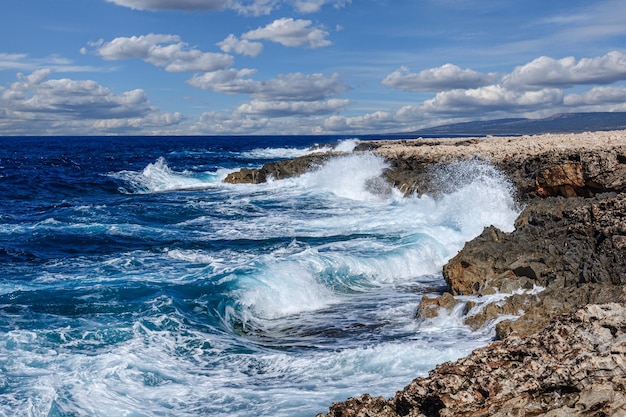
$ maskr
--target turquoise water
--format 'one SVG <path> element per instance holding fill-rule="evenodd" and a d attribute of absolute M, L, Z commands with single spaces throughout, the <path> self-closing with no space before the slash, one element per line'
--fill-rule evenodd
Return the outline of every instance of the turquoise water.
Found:
<path fill-rule="evenodd" d="M 257 185 L 228 185 L 221 181 L 231 171 L 308 153 L 310 145 L 334 142 L 332 137 L 262 137 L 128 138 L 0 138 L 0 416 L 312 416 L 327 409 L 332 402 L 366 392 L 387 397 L 439 363 L 456 358 L 491 340 L 491 328 L 473 332 L 452 315 L 421 323 L 413 318 L 423 293 L 442 290 L 444 283 L 440 273 L 442 265 L 488 224 L 510 231 L 518 211 L 508 182 L 492 167 L 478 163 L 458 164 L 440 175 L 447 191 L 439 197 L 405 197 L 373 186 L 387 165 L 375 155 L 352 153 L 353 139 L 339 142 L 346 155 L 300 177 Z"/>

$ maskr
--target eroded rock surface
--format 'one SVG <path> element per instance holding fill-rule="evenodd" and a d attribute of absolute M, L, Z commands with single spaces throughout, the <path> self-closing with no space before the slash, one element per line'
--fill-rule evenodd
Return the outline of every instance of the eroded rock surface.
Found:
<path fill-rule="evenodd" d="M 518 294 L 480 312 L 480 316 L 467 318 L 468 324 L 478 327 L 502 314 L 516 314 L 521 310 L 526 312 L 525 318 L 514 322 L 508 320 L 498 324 L 498 336 L 502 337 L 515 329 L 525 334 L 542 328 L 554 315 L 573 311 L 589 303 L 603 303 L 619 300 L 626 282 L 626 251 L 623 243 L 626 239 L 626 194 L 598 195 L 593 198 L 564 198 L 534 199 L 517 218 L 515 232 L 505 233 L 493 227 L 486 228 L 481 235 L 466 244 L 464 248 L 444 266 L 443 273 L 451 295 L 488 295 L 496 292 L 510 293 L 518 289 L 528 289 L 538 286 L 546 288 L 538 295 Z M 429 308 L 427 304 L 421 307 L 422 311 Z"/>
<path fill-rule="evenodd" d="M 575 313 L 560 317 L 539 333 L 526 337 L 514 334 L 504 340 L 476 350 L 466 358 L 440 365 L 425 378 L 418 378 L 390 399 L 366 395 L 340 403 L 333 404 L 327 414 L 317 416 L 338 417 L 431 417 L 564 416 L 626 416 L 626 306 L 613 303 L 601 305 L 589 305 Z"/>

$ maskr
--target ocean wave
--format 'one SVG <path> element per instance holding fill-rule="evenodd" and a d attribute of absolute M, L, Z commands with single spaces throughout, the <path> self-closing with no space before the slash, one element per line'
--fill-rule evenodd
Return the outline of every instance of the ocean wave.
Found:
<path fill-rule="evenodd" d="M 319 146 L 318 145 L 310 147 L 301 148 L 285 147 L 277 147 L 257 148 L 247 151 L 237 153 L 237 156 L 241 159 L 252 159 L 267 160 L 290 159 L 319 152 L 328 152 L 332 151 L 349 153 L 353 151 L 359 142 L 359 139 L 345 139 L 333 144 L 326 144 Z"/>
<path fill-rule="evenodd" d="M 119 192 L 130 194 L 139 194 L 165 192 L 179 191 L 198 190 L 210 188 L 214 187 L 222 181 L 230 171 L 226 169 L 219 169 L 214 172 L 191 172 L 186 170 L 181 172 L 174 171 L 167 164 L 165 158 L 159 157 L 154 163 L 150 163 L 141 172 L 133 171 L 123 171 L 109 174 L 110 177 L 123 180 L 125 184 L 119 188 Z"/>

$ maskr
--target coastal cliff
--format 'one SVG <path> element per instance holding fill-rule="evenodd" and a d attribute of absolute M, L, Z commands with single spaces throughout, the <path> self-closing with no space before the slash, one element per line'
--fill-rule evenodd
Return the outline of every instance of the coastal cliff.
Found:
<path fill-rule="evenodd" d="M 466 324 L 478 328 L 505 315 L 519 317 L 496 322 L 496 341 L 459 361 L 440 365 L 425 378 L 418 378 L 391 399 L 365 395 L 332 405 L 327 417 L 544 415 L 559 416 L 592 416 L 626 415 L 626 239 L 626 130 L 575 134 L 488 138 L 361 142 L 355 152 L 372 152 L 384 158 L 390 166 L 384 174 L 388 184 L 407 194 L 436 194 L 442 187 L 441 168 L 470 160 L 482 160 L 494 165 L 509 178 L 523 207 L 512 232 L 506 233 L 491 226 L 467 245 L 442 268 L 447 287 L 443 295 L 424 295 L 415 320 L 425 320 L 462 304 Z M 319 153 L 289 161 L 276 162 L 260 169 L 231 174 L 227 182 L 263 182 L 269 177 L 283 178 L 309 170 L 337 154 Z M 496 293 L 511 294 L 504 299 L 477 307 L 463 296 L 488 296 Z"/>

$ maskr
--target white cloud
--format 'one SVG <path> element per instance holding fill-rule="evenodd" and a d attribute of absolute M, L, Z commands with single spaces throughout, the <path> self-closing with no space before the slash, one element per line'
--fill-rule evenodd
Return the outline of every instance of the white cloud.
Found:
<path fill-rule="evenodd" d="M 122 6 L 138 10 L 206 10 L 217 11 L 225 9 L 229 2 L 228 0 L 106 0 L 109 2 Z"/>
<path fill-rule="evenodd" d="M 330 3 L 334 5 L 335 8 L 345 7 L 345 5 L 351 3 L 352 0 L 296 0 L 292 3 L 295 10 L 301 13 L 315 13 L 320 11 L 323 6 Z"/>
<path fill-rule="evenodd" d="M 545 56 L 540 57 L 522 66 L 518 67 L 510 74 L 503 78 L 502 83 L 510 88 L 533 88 L 554 87 L 565 88 L 583 84 L 607 84 L 626 79 L 626 55 L 614 50 L 603 56 L 594 58 L 583 58 L 578 61 L 573 57 L 568 57 L 558 60 Z"/>
<path fill-rule="evenodd" d="M 329 76 L 322 74 L 307 74 L 297 73 L 281 75 L 274 79 L 263 81 L 252 80 L 247 78 L 254 73 L 254 70 L 229 70 L 197 75 L 188 81 L 190 85 L 207 90 L 231 94 L 247 94 L 258 100 L 267 101 L 316 101 L 325 99 L 337 94 L 347 91 L 350 87 L 342 81 L 336 73 Z"/>
<path fill-rule="evenodd" d="M 510 90 L 499 85 L 493 85 L 473 89 L 448 91 L 439 93 L 432 99 L 423 102 L 422 111 L 429 113 L 472 113 L 477 111 L 504 110 L 527 108 L 538 108 L 562 104 L 563 98 L 563 92 L 559 89 L 544 89 L 537 91 L 524 91 Z"/>
<path fill-rule="evenodd" d="M 217 44 L 223 52 L 230 53 L 236 53 L 241 55 L 245 55 L 255 57 L 261 54 L 263 50 L 263 44 L 256 42 L 251 42 L 247 40 L 242 40 L 238 39 L 235 35 L 230 34 L 227 38 Z"/>
<path fill-rule="evenodd" d="M 400 126 L 393 113 L 384 111 L 378 111 L 356 117 L 334 116 L 327 118 L 323 125 L 326 132 L 333 132 L 337 133 L 354 131 L 371 132 L 375 132 L 396 131 L 400 130 Z"/>
<path fill-rule="evenodd" d="M 35 58 L 31 57 L 26 54 L 12 54 L 0 53 L 0 70 L 6 70 L 10 69 L 22 71 L 33 71 L 39 68 L 50 68 L 56 71 L 69 72 L 102 72 L 102 68 L 96 68 L 88 66 L 75 65 L 70 59 L 64 58 L 57 55 L 52 55 L 41 58 Z"/>
<path fill-rule="evenodd" d="M 242 39 L 253 40 L 267 40 L 278 43 L 288 47 L 297 47 L 308 46 L 311 48 L 318 48 L 328 46 L 332 44 L 327 38 L 329 34 L 328 32 L 319 28 L 311 27 L 312 22 L 309 20 L 286 18 L 282 18 L 274 21 L 266 26 L 247 32 L 242 35 Z"/>
<path fill-rule="evenodd" d="M 609 105 L 617 103 L 620 104 L 626 104 L 626 87 L 595 87 L 588 91 L 582 94 L 570 94 L 564 97 L 564 104 L 568 106 L 603 105 Z"/>
<path fill-rule="evenodd" d="M 149 101 L 143 90 L 137 89 L 118 94 L 92 80 L 48 79 L 52 71 L 48 69 L 40 69 L 28 75 L 18 74 L 18 81 L 2 91 L 0 98 L 0 108 L 7 119 L 0 122 L 0 130 L 7 132 L 25 131 L 31 134 L 47 132 L 51 129 L 62 128 L 65 134 L 79 127 L 83 133 L 92 129 L 114 124 L 126 123 L 130 127 L 133 120 L 137 128 L 147 124 L 161 123 L 161 126 L 179 123 L 183 117 L 178 113 L 164 113 L 157 110 Z"/>
<path fill-rule="evenodd" d="M 0 70 L 11 69 L 24 69 L 31 66 L 24 61 L 28 58 L 26 54 L 12 54 L 0 53 Z"/>
<path fill-rule="evenodd" d="M 117 38 L 109 42 L 99 41 L 89 45 L 96 48 L 94 52 L 106 60 L 141 59 L 157 67 L 161 67 L 170 72 L 205 72 L 221 70 L 233 64 L 235 58 L 226 54 L 202 52 L 196 49 L 191 48 L 176 35 L 156 34 Z"/>
<path fill-rule="evenodd" d="M 252 102 L 241 105 L 236 110 L 237 114 L 253 115 L 257 116 L 270 117 L 307 116 L 331 114 L 344 110 L 346 106 L 350 104 L 350 100 L 340 99 L 332 99 L 325 101 L 317 101 L 313 102 L 305 101 L 267 101 L 253 100 Z"/>
<path fill-rule="evenodd" d="M 249 69 L 244 69 L 240 70 L 232 69 L 227 69 L 193 76 L 187 83 L 192 86 L 200 89 L 213 91 L 226 94 L 250 94 L 256 90 L 258 82 L 247 78 L 254 74 L 257 70 Z"/>
<path fill-rule="evenodd" d="M 191 127 L 192 133 L 197 134 L 247 134 L 257 132 L 266 128 L 269 124 L 269 119 L 265 118 L 254 118 L 245 116 L 241 117 L 234 117 L 234 115 L 218 112 L 205 112 L 199 117 L 198 122 Z"/>
<path fill-rule="evenodd" d="M 323 6 L 327 4 L 332 4 L 337 8 L 343 7 L 352 0 L 242 0 L 106 0 L 111 3 L 137 10 L 149 10 L 153 11 L 164 10 L 199 11 L 219 11 L 227 9 L 232 9 L 243 15 L 250 15 L 255 16 L 266 15 L 284 4 L 291 4 L 296 11 L 300 13 L 312 13 L 320 11 Z"/>
<path fill-rule="evenodd" d="M 382 82 L 383 85 L 402 90 L 416 92 L 437 91 L 467 88 L 474 88 L 484 86 L 494 82 L 497 76 L 495 73 L 484 74 L 468 69 L 464 69 L 452 64 L 446 64 L 440 67 L 424 70 L 418 73 L 411 73 L 407 67 L 402 67 L 387 76 Z"/>
<path fill-rule="evenodd" d="M 256 16 L 265 15 L 269 14 L 273 10 L 279 7 L 282 2 L 281 0 L 231 0 L 228 7 L 234 10 L 243 15 L 249 15 Z"/>

